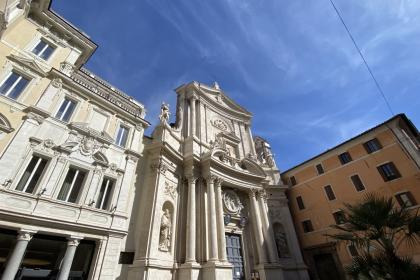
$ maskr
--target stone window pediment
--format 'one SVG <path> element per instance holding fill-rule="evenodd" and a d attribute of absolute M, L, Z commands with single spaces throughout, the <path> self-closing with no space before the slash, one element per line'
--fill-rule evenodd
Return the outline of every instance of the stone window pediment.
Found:
<path fill-rule="evenodd" d="M 14 127 L 13 129 L 9 121 L 4 115 L 0 113 L 0 131 L 2 131 L 6 133 L 9 133 L 14 131 Z"/>

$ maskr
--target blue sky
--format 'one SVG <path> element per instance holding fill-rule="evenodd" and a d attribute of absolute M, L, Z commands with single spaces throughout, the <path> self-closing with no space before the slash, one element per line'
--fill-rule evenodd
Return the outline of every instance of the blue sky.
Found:
<path fill-rule="evenodd" d="M 200 0 L 127 0 L 123 1 L 75 0 L 54 0 L 51 8 L 88 34 L 99 46 L 86 67 L 142 102 L 148 110 L 147 119 L 155 124 L 161 102 L 166 101 L 175 107 L 175 94 L 172 90 L 181 84 L 194 80 L 209 84 L 216 80 L 230 97 L 253 113 L 253 133 L 267 139 L 272 145 L 280 169 L 285 170 L 391 117 L 391 115 L 328 0 Z M 335 0 L 336 4 L 382 87 L 395 113 L 404 112 L 416 125 L 420 126 L 420 0 Z"/>

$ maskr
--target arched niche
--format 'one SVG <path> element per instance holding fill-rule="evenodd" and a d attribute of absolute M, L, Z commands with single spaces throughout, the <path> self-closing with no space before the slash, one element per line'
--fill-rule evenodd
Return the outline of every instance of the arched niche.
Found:
<path fill-rule="evenodd" d="M 278 254 L 280 258 L 286 258 L 290 257 L 290 251 L 289 249 L 287 235 L 283 225 L 277 222 L 273 224 L 273 230 Z"/>
<path fill-rule="evenodd" d="M 163 204 L 162 208 L 160 221 L 159 240 L 159 247 L 158 249 L 163 252 L 171 252 L 173 243 L 173 221 L 174 207 L 172 203 L 168 201 L 167 201 Z"/>

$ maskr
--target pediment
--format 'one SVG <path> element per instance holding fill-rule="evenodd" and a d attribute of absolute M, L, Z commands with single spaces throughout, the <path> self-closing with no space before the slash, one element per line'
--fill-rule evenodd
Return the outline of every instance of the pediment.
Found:
<path fill-rule="evenodd" d="M 251 173 L 255 174 L 259 176 L 266 176 L 266 174 L 259 164 L 252 160 L 248 158 L 244 158 L 241 162 L 241 167 Z"/>
<path fill-rule="evenodd" d="M 92 155 L 93 158 L 95 162 L 99 164 L 104 166 L 108 166 L 109 165 L 109 161 L 105 155 L 105 154 L 99 151 L 98 151 Z"/>
<path fill-rule="evenodd" d="M 25 67 L 42 76 L 46 76 L 48 71 L 52 68 L 45 66 L 41 65 L 41 63 L 37 62 L 34 58 L 30 57 L 26 57 L 21 55 L 18 55 L 12 54 L 7 57 L 11 60 L 19 64 L 23 67 Z"/>
<path fill-rule="evenodd" d="M 4 115 L 0 113 L 0 131 L 5 131 L 3 132 L 9 133 L 13 131 L 14 131 L 14 127 L 13 129 L 9 121 Z"/>
<path fill-rule="evenodd" d="M 103 131 L 101 132 L 90 127 L 89 127 L 87 123 L 82 123 L 79 122 L 75 123 L 71 123 L 69 124 L 69 128 L 74 129 L 80 133 L 81 134 L 87 136 L 91 136 L 97 139 L 102 142 L 104 142 L 110 144 L 114 141 L 112 137 L 110 135 Z"/>
<path fill-rule="evenodd" d="M 225 108 L 250 116 L 252 115 L 252 114 L 228 97 L 224 92 L 224 91 L 219 88 L 216 88 L 212 87 L 202 84 L 198 84 L 198 87 L 202 93 L 203 93 L 213 101 L 218 104 Z"/>

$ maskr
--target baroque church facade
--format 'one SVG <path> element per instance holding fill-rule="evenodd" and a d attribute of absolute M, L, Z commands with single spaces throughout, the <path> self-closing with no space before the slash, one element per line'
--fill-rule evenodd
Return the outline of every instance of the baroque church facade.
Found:
<path fill-rule="evenodd" d="M 0 12 L 1 28 L 0 37 L 0 279 L 111 279 L 198 279 L 248 279 L 309 279 L 302 257 L 285 194 L 287 186 L 283 185 L 269 145 L 262 137 L 252 137 L 251 128 L 252 114 L 234 102 L 216 83 L 210 86 L 193 81 L 176 89 L 177 103 L 173 111 L 168 104 L 162 104 L 159 120 L 150 137 L 143 135 L 150 124 L 145 118 L 145 109 L 142 104 L 83 67 L 97 46 L 88 36 L 52 11 L 50 0 L 28 1 L 5 1 Z M 175 123 L 169 123 L 172 112 Z"/>

